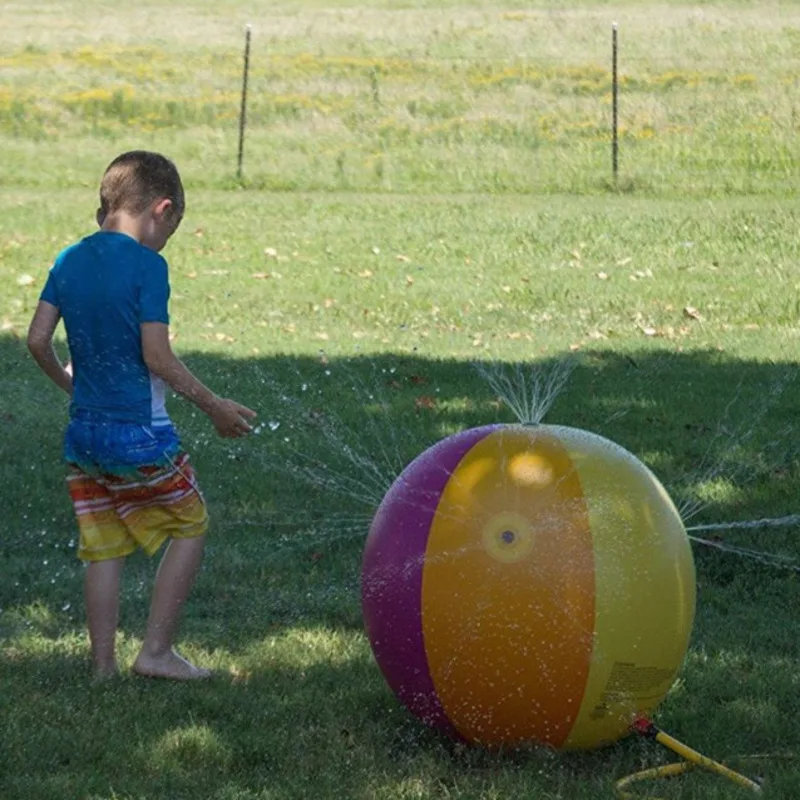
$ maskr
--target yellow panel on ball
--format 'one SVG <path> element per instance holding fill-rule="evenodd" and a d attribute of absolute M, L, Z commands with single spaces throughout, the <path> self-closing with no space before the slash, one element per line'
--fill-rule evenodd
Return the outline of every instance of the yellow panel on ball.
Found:
<path fill-rule="evenodd" d="M 671 686 L 687 650 L 695 612 L 695 573 L 690 545 L 677 509 L 654 474 L 629 452 L 606 439 L 584 431 L 568 428 L 553 428 L 571 455 L 587 501 L 594 551 L 596 607 L 594 654 L 580 714 L 565 748 L 591 747 L 606 741 L 614 741 L 628 731 L 632 710 L 645 715 L 659 704 Z"/>

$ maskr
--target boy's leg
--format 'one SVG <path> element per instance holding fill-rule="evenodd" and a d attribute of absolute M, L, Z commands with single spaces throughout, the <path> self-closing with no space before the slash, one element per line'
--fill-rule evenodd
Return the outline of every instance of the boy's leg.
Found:
<path fill-rule="evenodd" d="M 90 474 L 71 461 L 68 470 L 67 480 L 80 534 L 79 539 L 78 558 L 88 563 L 84 580 L 84 594 L 92 657 L 92 665 L 96 677 L 103 678 L 116 672 L 115 642 L 119 608 L 119 587 L 124 557 L 132 552 L 136 546 L 117 514 L 104 477 Z"/>
<path fill-rule="evenodd" d="M 133 667 L 137 673 L 148 676 L 178 679 L 194 679 L 210 677 L 211 671 L 195 666 L 173 651 L 173 645 L 184 604 L 192 587 L 202 560 L 205 535 L 184 539 L 176 538 L 171 540 L 159 566 L 154 588 L 144 643 Z"/>
<path fill-rule="evenodd" d="M 89 563 L 85 576 L 84 589 L 87 617 L 92 655 L 92 663 L 95 675 L 100 678 L 109 676 L 117 671 L 115 644 L 118 621 L 120 579 L 124 558 L 120 557 L 111 559 Z"/>

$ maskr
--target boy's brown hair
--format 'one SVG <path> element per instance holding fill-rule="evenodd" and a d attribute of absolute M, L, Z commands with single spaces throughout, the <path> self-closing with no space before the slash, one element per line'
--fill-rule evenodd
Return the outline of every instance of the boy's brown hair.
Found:
<path fill-rule="evenodd" d="M 172 213 L 182 217 L 185 209 L 184 191 L 178 170 L 173 162 L 164 156 L 154 152 L 137 150 L 124 153 L 113 160 L 104 173 L 100 189 L 100 207 L 97 212 L 100 225 L 107 215 L 122 210 L 135 214 L 141 213 L 157 198 L 169 198 L 172 202 Z"/>

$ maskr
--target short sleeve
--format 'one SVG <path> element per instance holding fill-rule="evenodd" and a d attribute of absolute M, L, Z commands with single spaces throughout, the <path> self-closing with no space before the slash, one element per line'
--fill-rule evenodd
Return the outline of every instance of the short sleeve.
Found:
<path fill-rule="evenodd" d="M 139 323 L 154 322 L 169 323 L 168 305 L 170 292 L 167 263 L 163 257 L 153 253 L 155 257 L 146 259 L 142 266 L 141 290 L 139 300 Z"/>
<path fill-rule="evenodd" d="M 53 269 L 48 273 L 48 277 L 39 299 L 56 307 L 60 307 L 56 282 L 55 278 L 53 274 Z"/>

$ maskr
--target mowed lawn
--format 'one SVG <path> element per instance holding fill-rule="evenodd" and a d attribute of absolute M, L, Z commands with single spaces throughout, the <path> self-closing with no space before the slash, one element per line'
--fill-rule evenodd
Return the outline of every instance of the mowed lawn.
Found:
<path fill-rule="evenodd" d="M 798 290 L 800 10 L 791 4 L 576 3 L 568 8 L 427 2 L 197 2 L 5 4 L 0 35 L 0 798 L 131 800 L 335 798 L 611 798 L 618 778 L 674 758 L 651 742 L 631 737 L 598 752 L 565 754 L 532 747 L 500 754 L 455 744 L 428 730 L 400 706 L 381 676 L 362 628 L 359 577 L 364 540 L 377 503 L 406 463 L 446 434 L 514 417 L 475 367 L 548 371 L 568 358 L 574 370 L 544 421 L 590 429 L 627 447 L 656 473 L 692 526 L 777 519 L 798 514 Z M 175 158 L 186 180 L 188 215 L 165 252 L 171 266 L 173 347 L 206 383 L 259 410 L 257 434 L 234 443 L 217 440 L 208 421 L 176 397 L 170 407 L 195 463 L 214 521 L 206 560 L 183 625 L 183 650 L 220 673 L 207 685 L 161 684 L 123 675 L 99 687 L 90 682 L 75 529 L 59 456 L 67 403 L 36 370 L 24 347 L 25 329 L 55 253 L 92 229 L 99 175 L 116 153 L 140 146 Z M 751 776 L 764 777 L 764 798 L 800 797 L 800 661 L 797 527 L 791 525 L 694 532 L 718 546 L 694 545 L 698 586 L 697 616 L 686 662 L 654 719 L 679 740 Z M 128 668 L 141 641 L 155 563 L 136 555 L 126 568 L 120 639 L 122 667 Z M 731 798 L 749 795 L 720 778 L 696 772 L 640 789 L 665 798 Z M 620 175 L 611 176 L 611 24 L 617 21 L 620 40 Z M 235 174 L 245 24 L 253 23 L 244 177 Z"/>

